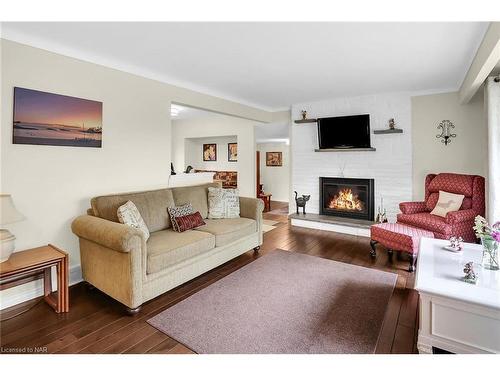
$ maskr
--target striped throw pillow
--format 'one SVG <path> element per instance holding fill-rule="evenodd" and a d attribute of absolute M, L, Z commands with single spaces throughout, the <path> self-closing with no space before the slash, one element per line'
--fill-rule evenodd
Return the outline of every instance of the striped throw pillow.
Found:
<path fill-rule="evenodd" d="M 193 229 L 206 224 L 202 218 L 200 213 L 198 211 L 193 214 L 191 214 L 183 216 L 176 217 L 177 227 L 176 231 L 181 232 L 183 232 L 190 229 Z"/>

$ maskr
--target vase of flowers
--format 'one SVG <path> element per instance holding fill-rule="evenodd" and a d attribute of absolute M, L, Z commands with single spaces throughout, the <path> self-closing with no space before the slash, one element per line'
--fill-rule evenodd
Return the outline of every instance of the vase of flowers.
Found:
<path fill-rule="evenodd" d="M 480 238 L 483 246 L 482 263 L 483 268 L 496 271 L 500 269 L 499 264 L 500 229 L 500 221 L 490 226 L 484 218 L 480 216 L 476 216 L 474 229 L 477 237 Z"/>

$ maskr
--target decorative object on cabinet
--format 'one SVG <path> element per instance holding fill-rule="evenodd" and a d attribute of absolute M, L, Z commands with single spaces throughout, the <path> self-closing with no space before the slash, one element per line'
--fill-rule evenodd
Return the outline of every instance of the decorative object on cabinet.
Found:
<path fill-rule="evenodd" d="M 231 162 L 237 162 L 238 160 L 238 144 L 236 143 L 228 143 L 228 161 Z"/>
<path fill-rule="evenodd" d="M 213 143 L 214 144 L 203 144 L 203 161 L 217 161 L 217 144 Z"/>
<path fill-rule="evenodd" d="M 0 223 L 2 226 L 6 224 L 10 224 L 24 220 L 25 218 L 16 208 L 12 199 L 11 195 L 7 194 L 0 194 Z M 8 260 L 11 255 L 15 249 L 15 237 L 9 230 L 5 229 L 0 229 L 0 263 Z"/>
<path fill-rule="evenodd" d="M 474 270 L 474 264 L 473 262 L 469 262 L 465 264 L 464 267 L 463 271 L 465 275 L 463 279 L 465 282 L 473 284 L 476 284 L 477 280 L 477 275 L 475 271 Z"/>
<path fill-rule="evenodd" d="M 437 127 L 438 130 L 441 130 L 441 133 L 436 135 L 436 138 L 444 138 L 440 141 L 446 145 L 450 143 L 451 143 L 451 138 L 457 137 L 456 136 L 456 134 L 451 134 L 451 130 L 455 128 L 455 126 L 451 121 L 447 120 L 444 120 L 440 122 L 440 123 Z"/>
<path fill-rule="evenodd" d="M 266 166 L 277 167 L 281 167 L 282 165 L 282 152 L 266 152 Z"/>
<path fill-rule="evenodd" d="M 499 256 L 500 234 L 500 221 L 490 226 L 484 217 L 478 215 L 475 219 L 473 228 L 478 238 L 480 238 L 483 247 L 482 264 L 483 268 L 494 271 L 499 271 Z"/>
<path fill-rule="evenodd" d="M 28 89 L 15 87 L 14 94 L 13 139 L 14 144 L 48 145 L 56 146 L 91 147 L 102 148 L 102 102 Z"/>

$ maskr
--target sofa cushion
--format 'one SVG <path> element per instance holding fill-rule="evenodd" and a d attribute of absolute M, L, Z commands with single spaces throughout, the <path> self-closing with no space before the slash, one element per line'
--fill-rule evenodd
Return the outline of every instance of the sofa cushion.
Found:
<path fill-rule="evenodd" d="M 208 217 L 208 187 L 220 187 L 220 183 L 210 183 L 208 184 L 173 188 L 172 191 L 176 207 L 190 202 L 194 210 L 195 211 L 199 211 L 203 219 Z"/>
<path fill-rule="evenodd" d="M 205 223 L 199 212 L 195 212 L 195 213 L 183 216 L 180 216 L 173 219 L 175 220 L 177 229 L 173 229 L 179 232 L 184 232 L 188 230 L 192 229 L 205 225 Z"/>
<path fill-rule="evenodd" d="M 205 219 L 206 225 L 195 229 L 195 231 L 206 232 L 215 235 L 216 241 L 216 246 L 218 247 L 227 245 L 244 237 L 257 232 L 257 224 L 255 220 L 246 218 L 235 218 L 231 219 Z"/>
<path fill-rule="evenodd" d="M 435 207 L 439 199 L 439 193 L 431 193 L 425 203 L 426 204 L 426 208 L 428 211 L 432 211 Z M 472 199 L 468 197 L 465 197 L 462 202 L 460 209 L 461 210 L 471 209 L 472 207 Z"/>
<path fill-rule="evenodd" d="M 437 203 L 435 207 L 431 212 L 432 215 L 440 216 L 445 218 L 448 212 L 458 211 L 462 204 L 464 197 L 463 195 L 450 193 L 443 191 L 439 191 L 439 198 Z"/>
<path fill-rule="evenodd" d="M 411 226 L 428 230 L 434 232 L 441 233 L 447 235 L 451 235 L 452 226 L 446 222 L 446 219 L 442 217 L 430 214 L 429 212 L 421 212 L 423 213 L 407 214 L 397 214 L 397 223 L 410 225 Z"/>
<path fill-rule="evenodd" d="M 132 201 L 126 201 L 128 202 L 121 206 L 117 210 L 117 215 L 120 223 L 127 225 L 140 230 L 144 234 L 144 238 L 146 241 L 150 237 L 150 233 L 140 213 L 135 205 Z"/>
<path fill-rule="evenodd" d="M 228 189 L 208 187 L 208 218 L 213 219 L 232 218 L 236 218 L 240 217 L 239 193 L 238 189 Z"/>
<path fill-rule="evenodd" d="M 149 274 L 158 272 L 176 264 L 196 256 L 212 249 L 215 247 L 215 237 L 210 233 L 192 230 L 181 233 L 168 229 L 152 233 L 147 243 L 147 273 Z"/>
<path fill-rule="evenodd" d="M 145 222 L 150 232 L 166 229 L 172 225 L 167 211 L 167 207 L 174 206 L 174 200 L 171 189 L 161 189 L 157 190 L 138 192 L 109 195 L 92 198 L 91 203 L 94 216 L 108 220 L 118 222 L 117 209 L 128 201 L 132 201 L 136 206 Z"/>

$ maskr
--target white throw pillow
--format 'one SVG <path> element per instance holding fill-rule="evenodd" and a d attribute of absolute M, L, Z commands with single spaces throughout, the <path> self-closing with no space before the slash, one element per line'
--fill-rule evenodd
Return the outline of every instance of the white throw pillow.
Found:
<path fill-rule="evenodd" d="M 121 223 L 132 227 L 138 229 L 143 232 L 146 240 L 150 237 L 150 232 L 141 215 L 135 204 L 131 201 L 127 201 L 126 203 L 121 206 L 117 210 L 117 215 L 120 222 Z"/>
<path fill-rule="evenodd" d="M 459 210 L 462 204 L 464 197 L 464 195 L 450 193 L 443 191 L 439 191 L 439 198 L 437 203 L 435 207 L 431 212 L 431 214 L 443 217 L 446 217 L 447 213 L 450 212 Z"/>
<path fill-rule="evenodd" d="M 240 216 L 239 193 L 238 189 L 224 189 L 225 213 L 225 218 L 239 218 Z"/>
<path fill-rule="evenodd" d="M 239 191 L 236 189 L 228 189 L 216 188 L 208 187 L 208 201 L 209 209 L 208 218 L 211 219 L 234 218 L 240 218 Z"/>

